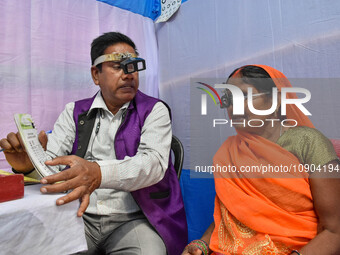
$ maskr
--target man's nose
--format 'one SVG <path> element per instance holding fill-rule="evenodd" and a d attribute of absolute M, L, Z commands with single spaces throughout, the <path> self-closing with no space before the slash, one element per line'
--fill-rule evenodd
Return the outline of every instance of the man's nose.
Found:
<path fill-rule="evenodd" d="M 133 79 L 133 74 L 135 73 L 127 73 L 129 74 L 124 73 L 123 69 L 122 72 L 122 79 Z"/>

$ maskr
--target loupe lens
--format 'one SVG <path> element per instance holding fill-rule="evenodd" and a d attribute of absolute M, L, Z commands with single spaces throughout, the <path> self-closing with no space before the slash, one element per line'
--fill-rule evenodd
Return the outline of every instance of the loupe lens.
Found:
<path fill-rule="evenodd" d="M 144 62 L 142 61 L 138 61 L 137 63 L 137 67 L 138 71 L 143 70 L 145 69 L 144 64 Z"/>
<path fill-rule="evenodd" d="M 141 58 L 128 58 L 121 62 L 121 66 L 124 71 L 125 74 L 129 74 L 137 71 L 141 71 L 146 69 L 145 62 L 145 60 Z"/>
<path fill-rule="evenodd" d="M 128 73 L 132 73 L 136 71 L 134 67 L 134 64 L 133 63 L 129 63 L 128 65 L 127 63 L 127 71 Z"/>

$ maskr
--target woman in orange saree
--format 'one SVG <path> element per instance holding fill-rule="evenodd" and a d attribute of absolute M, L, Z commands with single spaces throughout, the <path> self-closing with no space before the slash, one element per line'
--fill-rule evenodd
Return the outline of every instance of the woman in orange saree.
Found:
<path fill-rule="evenodd" d="M 295 104 L 287 104 L 285 119 L 281 112 L 281 102 L 280 98 L 274 113 L 267 115 L 257 115 L 252 113 L 245 104 L 245 111 L 243 115 L 233 115 L 233 105 L 231 95 L 226 94 L 225 99 L 230 120 L 235 123 L 249 123 L 242 125 L 238 124 L 234 125 L 238 135 L 227 138 L 215 155 L 213 161 L 215 166 L 233 166 L 236 172 L 218 172 L 214 173 L 216 194 L 214 217 L 214 222 L 200 240 L 196 240 L 189 244 L 182 254 L 209 254 L 213 251 L 218 254 L 340 254 L 340 179 L 332 177 L 328 169 L 339 169 L 339 162 L 329 140 L 316 130 L 307 116 Z M 271 95 L 272 88 L 277 88 L 279 96 L 282 88 L 291 86 L 287 78 L 280 72 L 268 66 L 260 65 L 252 65 L 236 69 L 229 77 L 227 83 L 235 86 L 242 90 L 244 94 L 249 93 L 249 88 L 253 89 L 252 103 L 254 108 L 258 110 L 265 110 L 271 108 L 273 101 Z M 311 174 L 311 166 L 318 167 L 327 172 L 327 176 L 315 172 Z M 264 125 L 250 125 L 248 120 L 256 120 Z M 294 93 L 287 93 L 287 99 L 297 98 Z M 269 169 L 276 169 L 276 172 L 267 171 Z M 259 168 L 266 171 L 258 172 Z M 267 121 L 273 118 L 277 121 Z M 284 118 L 286 125 L 282 125 Z M 210 250 L 206 247 L 209 243 Z"/>

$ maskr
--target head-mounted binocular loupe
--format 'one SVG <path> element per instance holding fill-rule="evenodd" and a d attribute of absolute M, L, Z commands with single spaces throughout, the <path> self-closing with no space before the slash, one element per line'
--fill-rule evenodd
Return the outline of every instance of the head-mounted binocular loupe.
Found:
<path fill-rule="evenodd" d="M 146 68 L 145 60 L 141 58 L 128 58 L 124 60 L 120 63 L 120 65 L 126 75 L 127 74 L 134 73 L 134 72 L 139 71 L 145 70 Z"/>
<path fill-rule="evenodd" d="M 123 70 L 125 74 L 129 74 L 133 73 L 137 71 L 141 71 L 146 69 L 146 64 L 144 59 L 136 57 L 138 56 L 136 55 L 138 54 L 126 52 L 128 53 L 120 53 L 114 52 L 112 53 L 99 56 L 94 62 L 93 66 L 96 66 L 104 62 L 112 61 L 115 62 L 120 62 L 120 66 Z"/>

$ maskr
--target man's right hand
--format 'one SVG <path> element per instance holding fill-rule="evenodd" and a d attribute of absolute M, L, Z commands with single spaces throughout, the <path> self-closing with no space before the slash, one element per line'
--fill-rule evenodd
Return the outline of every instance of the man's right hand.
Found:
<path fill-rule="evenodd" d="M 0 147 L 4 149 L 4 153 L 7 161 L 16 171 L 21 172 L 23 173 L 28 172 L 34 168 L 24 148 L 24 146 L 19 133 L 14 133 L 12 132 L 7 135 L 7 138 L 4 138 L 0 140 Z M 41 130 L 38 137 L 40 142 L 44 149 L 45 150 L 46 150 L 47 140 L 47 136 L 45 132 Z"/>

